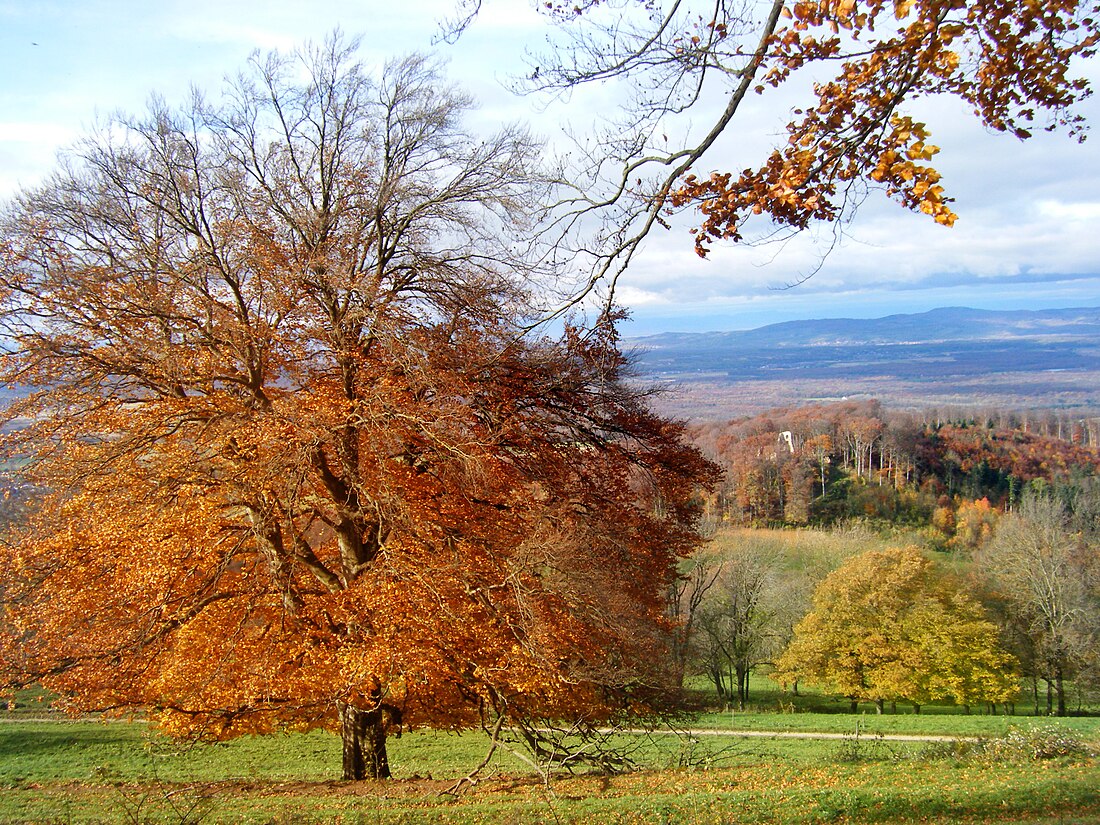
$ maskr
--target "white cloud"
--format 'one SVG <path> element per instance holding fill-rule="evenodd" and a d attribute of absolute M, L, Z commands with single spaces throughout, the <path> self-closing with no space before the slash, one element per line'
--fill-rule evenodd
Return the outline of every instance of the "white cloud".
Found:
<path fill-rule="evenodd" d="M 1044 200 L 1036 204 L 1037 213 L 1043 218 L 1070 223 L 1087 224 L 1091 227 L 1095 226 L 1094 222 L 1100 219 L 1100 201 L 1084 202 L 1063 202 Z"/>

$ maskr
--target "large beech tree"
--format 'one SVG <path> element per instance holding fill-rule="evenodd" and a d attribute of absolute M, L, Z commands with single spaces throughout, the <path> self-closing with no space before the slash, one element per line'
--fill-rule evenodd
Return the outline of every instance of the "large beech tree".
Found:
<path fill-rule="evenodd" d="M 178 110 L 155 100 L 144 118 L 118 118 L 75 148 L 47 183 L 18 197 L 4 212 L 0 267 L 5 383 L 32 390 L 6 414 L 24 425 L 6 438 L 42 495 L 28 526 L 0 549 L 2 673 L 8 686 L 40 680 L 73 709 L 143 709 L 173 734 L 218 737 L 283 728 L 325 727 L 342 732 L 344 777 L 387 777 L 386 731 L 405 726 L 465 727 L 490 721 L 569 717 L 591 720 L 655 707 L 671 684 L 664 602 L 680 557 L 693 550 L 696 484 L 713 481 L 713 467 L 680 442 L 680 428 L 648 412 L 644 392 L 626 383 L 612 318 L 554 335 L 531 332 L 528 293 L 538 274 L 522 263 L 528 206 L 541 198 L 536 145 L 518 128 L 475 141 L 460 129 L 467 101 L 422 57 L 397 61 L 375 81 L 354 60 L 353 47 L 334 37 L 319 48 L 254 60 L 215 103 L 197 97 Z"/>

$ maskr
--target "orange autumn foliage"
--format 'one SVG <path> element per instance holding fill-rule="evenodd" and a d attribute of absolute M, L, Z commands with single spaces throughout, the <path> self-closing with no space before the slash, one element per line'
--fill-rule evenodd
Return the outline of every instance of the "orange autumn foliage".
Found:
<path fill-rule="evenodd" d="M 598 170 L 581 188 L 581 206 L 567 200 L 565 210 L 603 216 L 617 231 L 596 255 L 596 276 L 616 280 L 652 229 L 671 226 L 668 215 L 685 209 L 695 214 L 695 251 L 703 257 L 718 240 L 764 242 L 823 222 L 848 222 L 870 192 L 876 191 L 946 227 L 957 221 L 948 184 L 937 167 L 940 150 L 935 137 L 950 114 L 923 114 L 923 99 L 955 99 L 959 114 L 972 113 L 986 128 L 1025 139 L 1040 130 L 1062 130 L 1081 140 L 1085 124 L 1074 108 L 1092 92 L 1081 64 L 1095 55 L 1100 36 L 1100 9 L 1095 0 L 777 0 L 759 3 L 663 2 L 644 0 L 617 3 L 538 1 L 534 5 L 550 19 L 549 48 L 537 54 L 526 87 L 558 95 L 588 84 L 621 84 L 625 102 L 584 155 L 582 170 Z M 761 155 L 737 157 L 760 130 L 759 111 L 782 113 L 776 141 L 763 144 Z M 471 24 L 481 3 L 469 2 L 454 34 Z"/>
<path fill-rule="evenodd" d="M 1065 128 L 1079 136 L 1084 122 L 1068 108 L 1088 94 L 1086 80 L 1069 75 L 1072 60 L 1094 53 L 1097 41 L 1096 6 L 1071 0 L 1020 3 L 1009 0 L 871 0 L 801 0 L 782 6 L 780 19 L 765 28 L 754 69 L 758 76 L 757 93 L 786 84 L 796 72 L 817 63 L 840 66 L 832 80 L 813 84 L 814 103 L 794 112 L 785 147 L 775 149 L 762 166 L 735 174 L 716 172 L 703 179 L 689 173 L 670 198 L 673 206 L 695 205 L 703 215 L 695 246 L 702 256 L 713 239 L 741 237 L 741 223 L 752 214 L 767 214 L 775 223 L 797 229 L 843 216 L 854 183 L 880 188 L 906 208 L 925 213 L 937 223 L 951 226 L 957 219 L 937 171 L 930 163 L 940 150 L 931 141 L 931 128 L 900 109 L 907 101 L 932 94 L 961 98 L 988 127 L 1027 139 L 1035 128 Z"/>
<path fill-rule="evenodd" d="M 4 217 L 0 265 L 0 322 L 14 347 L 2 363 L 5 383 L 32 390 L 8 410 L 7 454 L 21 456 L 42 497 L 34 515 L 0 550 L 0 677 L 7 686 L 39 680 L 73 710 L 140 709 L 173 734 L 218 737 L 285 728 L 330 728 L 344 736 L 344 778 L 388 775 L 385 734 L 408 726 L 471 727 L 499 717 L 597 718 L 659 709 L 674 681 L 664 664 L 670 636 L 663 600 L 679 559 L 695 547 L 696 485 L 712 483 L 715 470 L 626 382 L 612 317 L 551 336 L 525 330 L 529 270 L 506 250 L 522 223 L 537 146 L 516 130 L 474 142 L 457 125 L 467 103 L 420 57 L 393 64 L 378 82 L 366 76 L 336 37 L 315 51 L 258 61 L 221 102 L 172 111 L 155 104 L 147 119 L 116 123 L 121 135 L 89 139 L 45 187 L 23 194 Z"/>

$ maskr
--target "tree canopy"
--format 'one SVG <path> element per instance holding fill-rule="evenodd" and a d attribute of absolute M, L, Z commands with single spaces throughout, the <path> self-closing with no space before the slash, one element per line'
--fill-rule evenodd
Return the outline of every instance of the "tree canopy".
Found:
<path fill-rule="evenodd" d="M 935 410 L 912 412 L 887 409 L 876 399 L 773 409 L 752 417 L 692 423 L 687 431 L 693 443 L 724 470 L 715 509 L 723 519 L 742 524 L 830 524 L 846 518 L 878 520 L 895 524 L 927 525 L 931 520 L 937 541 L 943 549 L 972 549 L 989 540 L 1001 511 L 1017 505 L 1028 490 L 1062 490 L 1065 494 L 1094 487 L 1100 464 L 1096 448 L 1098 419 L 1083 419 L 1063 413 L 959 412 L 959 419 L 949 424 Z M 1072 509 L 1082 512 L 1096 496 L 1076 495 Z M 809 499 L 808 513 L 791 506 Z"/>
<path fill-rule="evenodd" d="M 823 580 L 813 595 L 813 609 L 797 624 L 792 641 L 777 662 L 773 678 L 784 684 L 807 683 L 853 699 L 880 703 L 901 699 L 920 705 L 932 700 L 952 698 L 959 704 L 1009 701 L 1018 693 L 1015 659 L 1000 647 L 996 625 L 985 618 L 983 608 L 916 548 L 866 552 L 849 560 Z"/>
<path fill-rule="evenodd" d="M 119 117 L 80 144 L 44 186 L 22 193 L 3 213 L 0 240 L 0 326 L 7 341 L 2 381 L 32 391 L 8 409 L 7 455 L 19 455 L 42 496 L 26 527 L 0 548 L 0 667 L 6 685 L 40 680 L 78 710 L 142 708 L 173 733 L 218 737 L 288 727 L 326 727 L 343 732 L 345 778 L 388 775 L 385 733 L 401 726 L 458 727 L 559 715 L 596 720 L 657 706 L 672 681 L 665 664 L 669 635 L 663 600 L 681 558 L 695 546 L 696 485 L 711 483 L 715 469 L 680 441 L 681 428 L 648 411 L 645 390 L 627 382 L 612 319 L 555 333 L 529 331 L 537 271 L 523 253 L 530 207 L 543 196 L 537 144 L 519 127 L 475 140 L 461 126 L 470 101 L 421 56 L 394 61 L 375 80 L 354 59 L 354 45 L 337 38 L 296 53 L 256 58 L 215 102 L 196 97 L 180 109 L 155 99 L 144 117 Z"/>

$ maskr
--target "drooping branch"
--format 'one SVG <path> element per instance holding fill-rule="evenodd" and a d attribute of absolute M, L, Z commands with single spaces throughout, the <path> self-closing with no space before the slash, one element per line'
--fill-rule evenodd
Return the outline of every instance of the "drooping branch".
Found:
<path fill-rule="evenodd" d="M 950 197 L 931 161 L 940 150 L 930 140 L 936 126 L 915 120 L 909 105 L 922 96 L 949 95 L 964 101 L 989 128 L 1027 138 L 1037 123 L 1080 137 L 1085 124 L 1071 109 L 1090 94 L 1088 80 L 1071 74 L 1081 59 L 1093 56 L 1100 41 L 1100 11 L 1093 0 L 1052 0 L 1024 5 L 993 0 L 869 0 L 803 0 L 762 4 L 674 0 L 667 3 L 538 3 L 552 25 L 551 48 L 528 58 L 533 70 L 517 84 L 522 90 L 566 97 L 588 84 L 616 84 L 625 98 L 619 118 L 572 149 L 579 160 L 566 177 L 576 183 L 572 193 L 546 210 L 547 242 L 553 255 L 584 261 L 586 276 L 549 311 L 561 315 L 599 291 L 610 305 L 618 281 L 656 227 L 671 227 L 672 213 L 696 212 L 695 249 L 702 256 L 718 241 L 753 243 L 785 238 L 821 223 L 834 223 L 834 237 L 853 216 L 868 192 L 878 191 L 948 227 L 955 221 Z M 757 160 L 725 159 L 717 155 L 720 138 L 732 138 L 745 113 L 743 104 L 750 91 L 774 100 L 791 114 L 784 141 Z M 464 3 L 452 35 L 473 24 L 481 3 Z M 688 118 L 706 123 L 699 132 L 684 125 Z M 696 171 L 707 161 L 718 171 Z M 736 162 L 743 172 L 723 171 Z"/>

